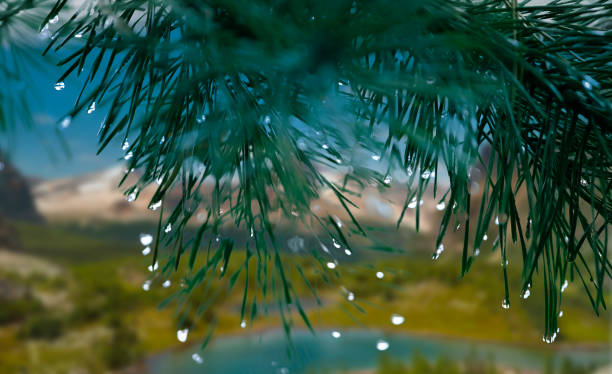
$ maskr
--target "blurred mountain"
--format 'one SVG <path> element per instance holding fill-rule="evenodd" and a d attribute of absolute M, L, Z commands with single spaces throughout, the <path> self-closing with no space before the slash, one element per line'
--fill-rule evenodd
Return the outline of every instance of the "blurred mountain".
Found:
<path fill-rule="evenodd" d="M 11 220 L 38 222 L 42 221 L 42 217 L 37 210 L 30 190 L 30 186 L 28 182 L 10 162 L 0 152 L 0 217 Z"/>

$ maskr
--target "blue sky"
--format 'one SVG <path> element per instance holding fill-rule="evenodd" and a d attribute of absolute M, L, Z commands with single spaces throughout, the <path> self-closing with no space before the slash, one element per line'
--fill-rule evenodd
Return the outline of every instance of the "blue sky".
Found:
<path fill-rule="evenodd" d="M 49 58 L 40 67 L 27 59 L 18 59 L 22 66 L 23 83 L 13 89 L 16 94 L 23 94 L 32 116 L 35 126 L 29 130 L 24 123 L 17 123 L 17 128 L 14 134 L 0 134 L 0 146 L 8 150 L 12 161 L 26 176 L 48 179 L 72 176 L 103 169 L 118 162 L 122 154 L 119 144 L 112 144 L 99 155 L 96 155 L 97 147 L 97 132 L 104 118 L 105 110 L 99 106 L 95 112 L 89 114 L 83 113 L 73 119 L 69 127 L 58 131 L 58 123 L 73 106 L 82 86 L 80 78 L 70 77 L 64 81 L 66 87 L 59 92 L 53 87 L 65 68 L 56 66 Z M 41 45 L 25 51 L 35 59 L 41 62 Z M 70 155 L 65 154 L 62 142 L 67 144 Z"/>

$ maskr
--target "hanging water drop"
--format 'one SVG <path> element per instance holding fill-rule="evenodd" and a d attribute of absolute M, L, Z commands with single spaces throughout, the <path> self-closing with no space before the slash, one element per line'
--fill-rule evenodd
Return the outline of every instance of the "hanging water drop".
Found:
<path fill-rule="evenodd" d="M 159 266 L 159 264 L 157 260 L 153 265 L 149 265 L 148 268 L 149 272 L 152 272 L 157 270 Z"/>
<path fill-rule="evenodd" d="M 341 337 L 341 333 L 338 331 L 332 331 L 331 335 L 332 335 L 333 338 L 338 339 Z"/>
<path fill-rule="evenodd" d="M 48 23 L 52 24 L 56 24 L 59 20 L 59 16 L 57 15 L 56 15 L 48 21 L 50 22 Z"/>
<path fill-rule="evenodd" d="M 564 281 L 561 287 L 561 292 L 563 293 L 566 289 L 568 286 L 568 281 L 567 279 L 565 280 Z"/>
<path fill-rule="evenodd" d="M 349 301 L 354 301 L 355 297 L 354 293 L 352 292 L 348 292 L 347 299 Z"/>
<path fill-rule="evenodd" d="M 246 320 L 243 320 L 242 322 L 241 320 L 240 327 L 244 329 L 245 328 L 247 327 L 247 323 Z"/>
<path fill-rule="evenodd" d="M 481 249 L 477 248 L 475 249 L 474 250 L 474 256 L 478 256 L 480 254 L 480 250 Z"/>
<path fill-rule="evenodd" d="M 378 155 L 375 154 L 370 157 L 375 161 L 378 161 L 382 158 L 380 157 L 382 156 Z"/>
<path fill-rule="evenodd" d="M 133 156 L 133 152 L 132 151 L 128 152 L 124 157 L 124 160 L 130 160 Z"/>
<path fill-rule="evenodd" d="M 127 198 L 126 198 L 128 202 L 132 202 L 135 201 L 137 196 L 135 191 L 128 194 Z"/>
<path fill-rule="evenodd" d="M 444 201 L 441 202 L 437 204 L 436 205 L 436 209 L 439 211 L 441 211 L 445 209 L 446 205 Z"/>
<path fill-rule="evenodd" d="M 193 361 L 197 363 L 198 364 L 202 364 L 204 360 L 203 359 L 198 353 L 193 353 L 191 357 L 192 357 Z"/>
<path fill-rule="evenodd" d="M 87 114 L 89 114 L 93 113 L 96 109 L 96 104 L 97 103 L 93 102 L 92 103 L 88 109 L 87 112 Z"/>
<path fill-rule="evenodd" d="M 400 325 L 404 323 L 405 319 L 402 315 L 396 314 L 392 314 L 391 318 L 391 322 L 392 324 L 397 326 Z"/>
<path fill-rule="evenodd" d="M 347 256 L 351 256 L 352 254 L 352 253 L 349 249 L 345 249 L 345 251 L 344 251 Z"/>
<path fill-rule="evenodd" d="M 432 256 L 433 260 L 437 260 L 441 254 L 444 250 L 444 245 L 442 244 L 441 243 Z"/>
<path fill-rule="evenodd" d="M 379 279 L 383 279 L 384 277 L 384 273 L 380 271 L 376 272 L 376 277 Z"/>
<path fill-rule="evenodd" d="M 164 231 L 165 233 L 169 233 L 172 229 L 172 227 L 171 223 L 167 223 L 169 224 L 165 227 Z"/>
<path fill-rule="evenodd" d="M 414 198 L 409 202 L 408 207 L 408 208 L 413 209 L 417 207 L 417 200 L 418 199 Z"/>
<path fill-rule="evenodd" d="M 332 239 L 333 245 L 334 247 L 339 249 L 340 247 L 341 249 L 341 245 L 333 238 Z"/>
<path fill-rule="evenodd" d="M 523 299 L 527 299 L 530 295 L 530 290 L 528 289 L 526 289 L 521 296 L 522 296 Z"/>
<path fill-rule="evenodd" d="M 560 319 L 562 317 L 564 313 L 563 314 L 563 310 L 560 310 L 558 316 Z"/>
<path fill-rule="evenodd" d="M 151 204 L 149 207 L 149 209 L 154 211 L 158 209 L 162 204 L 162 200 L 160 200 L 156 202 Z"/>
<path fill-rule="evenodd" d="M 336 268 L 336 264 L 333 262 L 327 262 L 326 266 L 330 269 L 334 269 Z"/>
<path fill-rule="evenodd" d="M 142 288 L 144 291 L 148 291 L 150 290 L 151 282 L 150 280 L 147 280 L 143 283 Z"/>
<path fill-rule="evenodd" d="M 147 246 L 151 244 L 153 240 L 153 236 L 149 234 L 147 234 L 141 233 L 139 237 L 140 237 L 140 242 L 143 246 Z"/>
<path fill-rule="evenodd" d="M 388 349 L 389 347 L 389 343 L 386 341 L 381 339 L 377 341 L 376 348 L 379 351 L 384 351 Z"/>
<path fill-rule="evenodd" d="M 62 80 L 62 82 L 59 82 L 55 83 L 54 88 L 56 91 L 60 91 L 64 89 L 65 88 L 65 84 Z"/>
<path fill-rule="evenodd" d="M 483 236 L 482 240 L 485 241 L 489 240 L 488 239 L 488 235 L 485 233 Z"/>
<path fill-rule="evenodd" d="M 499 215 L 495 218 L 495 224 L 498 225 L 502 225 L 506 223 L 508 218 L 508 216 L 504 213 L 503 213 Z"/>
<path fill-rule="evenodd" d="M 142 251 L 142 255 L 146 256 L 147 255 L 151 253 L 151 248 L 147 246 L 148 247 L 145 247 Z"/>
<path fill-rule="evenodd" d="M 383 179 L 384 184 L 390 184 L 392 180 L 392 177 L 389 175 L 387 175 L 384 179 L 384 181 Z"/>
<path fill-rule="evenodd" d="M 61 120 L 60 125 L 61 128 L 64 129 L 70 126 L 72 119 L 70 116 L 66 116 L 68 117 L 65 117 Z"/>
<path fill-rule="evenodd" d="M 434 176 L 434 173 L 432 171 L 426 170 L 421 174 L 421 178 L 424 179 L 429 179 L 429 178 Z"/>
<path fill-rule="evenodd" d="M 180 342 L 186 342 L 188 336 L 189 330 L 190 329 L 184 328 L 186 329 L 181 329 L 177 331 L 177 338 L 179 341 Z"/>
<path fill-rule="evenodd" d="M 127 150 L 128 149 L 130 145 L 128 141 L 126 139 L 122 145 L 121 149 L 123 150 Z"/>
<path fill-rule="evenodd" d="M 167 280 L 163 282 L 162 285 L 163 288 L 169 288 L 171 285 L 171 281 L 169 280 Z"/>
<path fill-rule="evenodd" d="M 324 144 L 320 147 L 323 147 L 321 148 L 325 150 L 329 149 L 329 146 L 326 144 Z"/>
<path fill-rule="evenodd" d="M 505 309 L 509 309 L 510 305 L 509 301 L 508 299 L 504 299 L 502 302 L 502 308 Z"/>

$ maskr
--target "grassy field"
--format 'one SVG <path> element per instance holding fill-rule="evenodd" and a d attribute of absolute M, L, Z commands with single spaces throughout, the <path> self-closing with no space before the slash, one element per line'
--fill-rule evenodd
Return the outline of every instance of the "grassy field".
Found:
<path fill-rule="evenodd" d="M 192 311 L 183 320 L 174 303 L 160 310 L 160 302 L 181 289 L 178 285 L 189 272 L 183 265 L 170 279 L 172 286 L 164 289 L 161 284 L 166 278 L 155 278 L 147 293 L 141 287 L 151 274 L 146 269 L 151 258 L 141 256 L 137 233 L 153 231 L 145 224 L 114 226 L 82 226 L 63 224 L 40 225 L 18 224 L 23 249 L 20 254 L 34 256 L 58 271 L 44 273 L 39 270 L 17 272 L 5 267 L 0 269 L 0 277 L 22 287 L 27 295 L 17 300 L 5 301 L 0 316 L 0 362 L 4 372 L 63 373 L 75 368 L 81 368 L 93 374 L 132 365 L 148 355 L 179 346 L 176 336 L 177 327 L 190 326 L 190 342 L 205 338 L 211 321 L 217 321 L 216 334 L 241 333 L 239 312 L 242 295 L 238 287 L 231 293 L 226 292 L 227 283 L 219 283 L 219 296 L 213 306 L 197 320 Z M 403 254 L 378 256 L 374 254 L 346 264 L 341 262 L 336 271 L 327 273 L 327 282 L 321 280 L 322 266 L 308 256 L 283 254 L 283 263 L 300 265 L 322 303 L 318 306 L 294 266 L 287 267 L 287 278 L 292 279 L 313 328 L 373 328 L 458 338 L 505 342 L 533 346 L 541 345 L 543 306 L 542 288 L 536 280 L 530 299 L 524 300 L 518 296 L 520 275 L 517 268 L 510 267 L 510 279 L 513 291 L 510 310 L 502 310 L 503 282 L 499 261 L 494 254 L 482 254 L 466 278 L 459 280 L 458 255 L 449 251 L 434 263 L 429 252 L 417 251 Z M 604 344 L 610 340 L 609 315 L 595 316 L 580 285 L 572 283 L 563 295 L 564 315 L 560 322 L 559 344 Z M 269 313 L 250 328 L 266 329 L 280 326 L 280 317 L 275 307 L 260 300 L 258 312 L 263 313 L 267 307 Z M 204 303 L 213 290 L 197 289 L 190 301 L 194 308 Z M 246 252 L 236 251 L 227 269 L 230 274 L 239 267 Z M 391 313 L 401 314 L 406 320 L 400 327 L 390 324 Z M 294 312 L 295 327 L 305 327 L 299 316 Z M 347 300 L 347 290 L 355 295 L 354 303 Z M 384 271 L 384 279 L 377 278 L 376 271 Z"/>

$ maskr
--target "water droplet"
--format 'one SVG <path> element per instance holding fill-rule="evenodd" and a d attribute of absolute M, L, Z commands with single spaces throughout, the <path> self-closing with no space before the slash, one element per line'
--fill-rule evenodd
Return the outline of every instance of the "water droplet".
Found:
<path fill-rule="evenodd" d="M 441 202 L 437 204 L 436 205 L 436 209 L 439 211 L 441 211 L 445 209 L 446 205 L 444 201 Z"/>
<path fill-rule="evenodd" d="M 163 282 L 162 285 L 163 288 L 169 288 L 171 285 L 171 281 L 169 280 L 167 280 Z"/>
<path fill-rule="evenodd" d="M 60 125 L 61 128 L 64 129 L 70 126 L 72 119 L 70 116 L 66 116 L 68 117 L 65 117 L 61 120 Z"/>
<path fill-rule="evenodd" d="M 96 109 L 96 104 L 97 103 L 93 102 L 92 103 L 88 109 L 87 112 L 87 114 L 89 114 L 93 113 Z"/>
<path fill-rule="evenodd" d="M 241 320 L 240 327 L 244 329 L 245 328 L 247 327 L 247 323 L 246 320 L 243 320 L 242 322 Z"/>
<path fill-rule="evenodd" d="M 405 319 L 402 315 L 396 314 L 392 314 L 391 319 L 391 323 L 394 325 L 400 325 L 404 323 Z"/>
<path fill-rule="evenodd" d="M 499 215 L 495 218 L 495 224 L 498 225 L 502 225 L 506 223 L 508 218 L 507 214 L 503 213 Z"/>
<path fill-rule="evenodd" d="M 477 247 L 474 251 L 474 256 L 478 256 L 480 253 L 480 249 L 478 248 Z"/>
<path fill-rule="evenodd" d="M 165 233 L 169 233 L 172 229 L 172 227 L 171 223 L 168 223 L 168 224 L 164 230 Z"/>
<path fill-rule="evenodd" d="M 586 187 L 588 184 L 587 180 L 583 178 L 580 179 L 580 184 L 584 187 Z"/>
<path fill-rule="evenodd" d="M 504 299 L 502 302 L 502 308 L 505 309 L 509 309 L 510 305 L 509 301 L 508 299 Z"/>
<path fill-rule="evenodd" d="M 434 172 L 427 170 L 426 170 L 421 174 L 421 178 L 424 179 L 429 179 L 429 178 L 434 176 L 435 174 Z"/>
<path fill-rule="evenodd" d="M 186 342 L 188 336 L 189 330 L 190 329 L 184 328 L 186 329 L 181 329 L 177 331 L 177 339 L 181 342 Z"/>
<path fill-rule="evenodd" d="M 530 290 L 528 289 L 524 291 L 522 295 L 521 295 L 523 299 L 527 299 L 530 295 Z"/>
<path fill-rule="evenodd" d="M 137 196 L 136 191 L 134 191 L 130 193 L 126 198 L 128 202 L 132 202 L 135 201 Z"/>
<path fill-rule="evenodd" d="M 326 150 L 330 148 L 329 147 L 327 144 L 323 144 L 321 147 Z"/>
<path fill-rule="evenodd" d="M 283 367 L 278 370 L 278 373 L 281 374 L 287 374 L 289 373 L 289 369 L 285 367 Z M 314 20 L 314 17 L 313 18 Z"/>
<path fill-rule="evenodd" d="M 566 289 L 568 286 L 568 281 L 567 279 L 565 280 L 564 281 L 561 287 L 561 292 L 563 293 Z"/>
<path fill-rule="evenodd" d="M 558 316 L 560 319 L 562 317 L 564 313 L 563 314 L 563 310 L 560 310 Z"/>
<path fill-rule="evenodd" d="M 378 161 L 382 158 L 380 157 L 382 156 L 378 155 L 375 154 L 370 157 L 375 161 Z"/>
<path fill-rule="evenodd" d="M 418 199 L 414 198 L 409 202 L 408 207 L 408 208 L 413 209 L 417 207 L 417 200 Z"/>
<path fill-rule="evenodd" d="M 435 77 L 429 77 L 426 79 L 426 83 L 429 85 L 430 85 L 434 84 L 436 80 Z"/>
<path fill-rule="evenodd" d="M 76 33 L 75 36 L 75 38 L 82 38 L 83 36 L 83 34 L 81 33 Z"/>
<path fill-rule="evenodd" d="M 149 207 L 149 209 L 154 211 L 158 209 L 162 204 L 162 200 L 160 200 L 156 202 L 151 204 Z"/>
<path fill-rule="evenodd" d="M 380 339 L 382 340 L 378 340 L 376 344 L 376 349 L 379 351 L 384 351 L 388 349 L 389 348 L 389 344 L 387 341 Z"/>
<path fill-rule="evenodd" d="M 127 150 L 128 149 L 130 145 L 128 141 L 126 139 L 122 145 L 121 149 L 123 150 Z"/>
<path fill-rule="evenodd" d="M 354 301 L 355 297 L 354 293 L 352 292 L 348 292 L 348 293 L 347 297 L 348 301 Z"/>
<path fill-rule="evenodd" d="M 588 90 L 591 90 L 592 89 L 592 85 L 589 81 L 585 79 L 582 83 L 584 88 Z"/>
<path fill-rule="evenodd" d="M 331 335 L 332 335 L 333 338 L 338 339 L 341 337 L 341 333 L 338 331 L 332 331 Z"/>
<path fill-rule="evenodd" d="M 128 160 L 132 158 L 133 156 L 133 152 L 131 151 L 127 153 L 124 157 L 125 160 Z"/>
<path fill-rule="evenodd" d="M 488 235 L 485 233 L 483 236 L 482 240 L 485 241 L 489 240 L 488 239 Z"/>
<path fill-rule="evenodd" d="M 143 246 L 147 246 L 151 244 L 153 241 L 153 236 L 149 234 L 147 234 L 141 233 L 139 237 L 140 238 L 140 242 Z"/>
<path fill-rule="evenodd" d="M 65 88 L 65 84 L 62 80 L 62 82 L 59 82 L 55 83 L 54 88 L 56 91 L 60 91 L 64 89 Z"/>
<path fill-rule="evenodd" d="M 433 260 L 437 260 L 441 254 L 444 250 L 444 245 L 442 244 L 441 243 L 432 256 Z"/>
<path fill-rule="evenodd" d="M 298 139 L 297 143 L 296 143 L 299 150 L 305 151 L 308 147 L 306 140 L 302 138 L 300 138 L 301 139 Z"/>
<path fill-rule="evenodd" d="M 508 259 L 503 260 L 501 261 L 501 265 L 502 267 L 506 267 L 508 264 Z"/>
<path fill-rule="evenodd" d="M 291 238 L 290 238 L 287 243 L 289 248 L 292 252 L 296 253 L 300 251 L 304 248 L 304 239 L 300 237 L 296 236 L 295 236 Z M 253 232 L 251 228 L 251 237 L 253 237 Z"/>
<path fill-rule="evenodd" d="M 147 280 L 143 283 L 142 288 L 144 291 L 148 291 L 150 290 L 151 282 L 150 280 Z"/>
<path fill-rule="evenodd" d="M 345 251 L 344 251 L 347 256 L 351 256 L 352 254 L 352 253 L 349 249 L 345 249 Z"/>
<path fill-rule="evenodd" d="M 567 243 L 569 242 L 569 237 L 567 236 L 564 237 L 564 242 Z"/>
<path fill-rule="evenodd" d="M 59 20 L 59 16 L 57 15 L 55 16 L 49 20 L 49 23 L 54 24 L 56 24 Z"/>
<path fill-rule="evenodd" d="M 145 256 L 151 253 L 151 248 L 147 246 L 148 247 L 146 247 L 142 250 L 142 254 Z"/>
<path fill-rule="evenodd" d="M 383 279 L 384 277 L 384 273 L 380 271 L 376 272 L 376 277 L 379 279 Z"/>
<path fill-rule="evenodd" d="M 192 357 L 193 361 L 197 363 L 198 364 L 202 364 L 204 360 L 203 359 L 198 353 L 193 353 L 191 357 Z"/>
<path fill-rule="evenodd" d="M 334 214 L 333 218 L 338 228 L 341 228 L 343 225 L 342 221 L 335 215 Z"/>
<path fill-rule="evenodd" d="M 383 179 L 384 184 L 390 184 L 392 180 L 392 177 L 389 175 L 387 175 L 384 179 L 384 181 Z"/>
<path fill-rule="evenodd" d="M 321 242 L 321 247 L 324 252 L 329 254 L 330 252 L 328 248 L 322 243 Z"/>
<path fill-rule="evenodd" d="M 341 249 L 341 244 L 339 244 L 333 237 L 332 239 L 333 245 L 334 247 L 339 249 L 340 247 Z"/>
<path fill-rule="evenodd" d="M 336 264 L 333 262 L 329 262 L 326 264 L 329 269 L 334 269 L 336 268 Z"/>
<path fill-rule="evenodd" d="M 159 268 L 159 264 L 157 260 L 153 265 L 149 265 L 148 268 L 149 272 L 151 272 L 155 271 Z"/>

